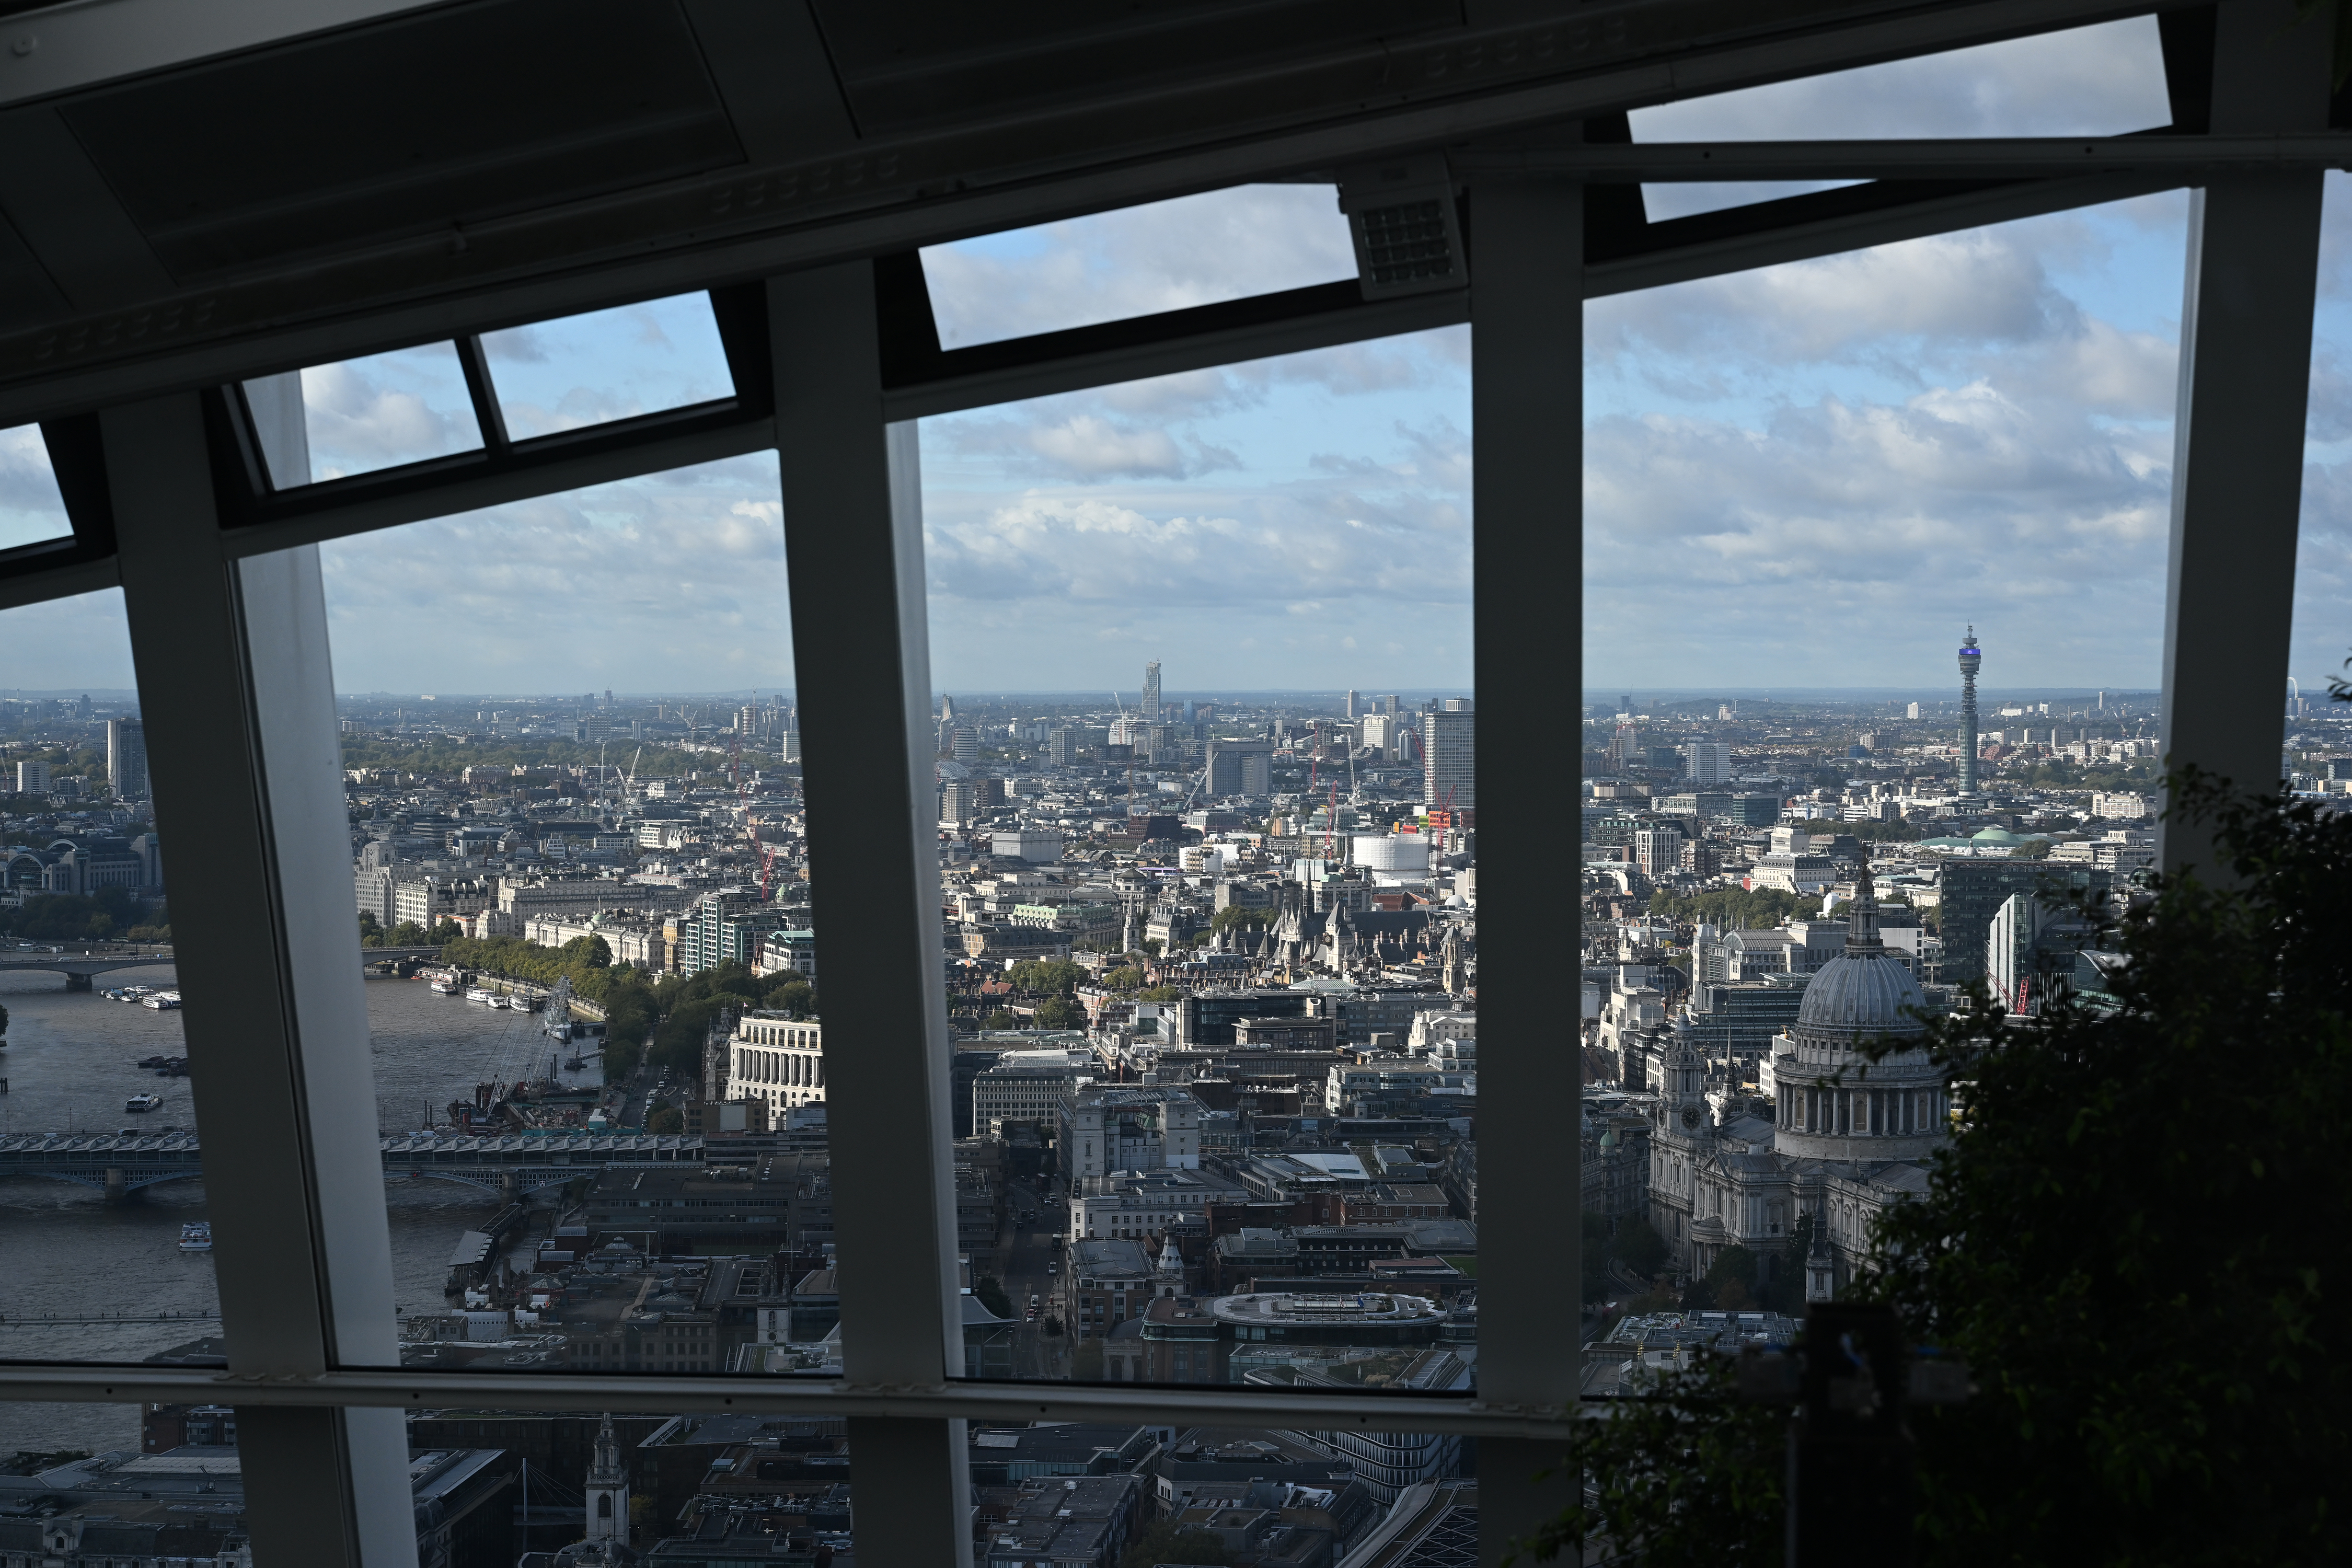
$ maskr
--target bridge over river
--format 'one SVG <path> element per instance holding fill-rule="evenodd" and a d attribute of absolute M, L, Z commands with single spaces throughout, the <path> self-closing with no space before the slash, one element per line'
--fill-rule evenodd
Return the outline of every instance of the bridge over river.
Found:
<path fill-rule="evenodd" d="M 92 948 L 79 952 L 26 952 L 21 950 L 0 958 L 0 972 L 35 970 L 64 973 L 67 991 L 92 991 L 94 975 L 121 969 L 175 965 L 175 955 L 170 951 L 103 952 Z M 441 950 L 435 947 L 394 948 L 357 948 L 362 965 L 436 959 Z"/>
<path fill-rule="evenodd" d="M 561 1131 L 487 1136 L 415 1132 L 381 1139 L 385 1177 L 428 1177 L 469 1184 L 510 1199 L 616 1166 L 703 1163 L 705 1147 L 699 1135 Z M 49 1133 L 0 1137 L 0 1176 L 33 1176 L 65 1181 L 102 1192 L 117 1201 L 143 1187 L 202 1175 L 198 1136 L 189 1132 L 110 1134 Z"/>

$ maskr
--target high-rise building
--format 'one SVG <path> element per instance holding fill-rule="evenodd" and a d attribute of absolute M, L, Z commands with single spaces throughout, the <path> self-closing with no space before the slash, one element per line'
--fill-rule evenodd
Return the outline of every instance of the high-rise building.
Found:
<path fill-rule="evenodd" d="M 950 753 L 955 762 L 970 763 L 978 761 L 979 742 L 977 731 L 971 726 L 959 726 L 953 731 L 950 740 Z"/>
<path fill-rule="evenodd" d="M 1982 658 L 1971 625 L 1958 654 L 1958 663 L 1963 679 L 1962 712 L 1959 733 L 1961 755 L 1961 794 L 1973 795 L 1978 790 L 1978 718 L 1976 682 Z"/>
<path fill-rule="evenodd" d="M 1160 662 L 1153 659 L 1145 665 L 1139 713 L 1146 725 L 1159 723 L 1161 716 L 1160 675 Z"/>
<path fill-rule="evenodd" d="M 1641 871 L 1654 879 L 1672 873 L 1679 868 L 1684 837 L 1678 829 L 1668 827 L 1638 829 L 1634 835 L 1634 860 Z"/>
<path fill-rule="evenodd" d="M 49 793 L 49 765 L 46 761 L 29 760 L 18 762 L 16 765 L 15 787 L 16 793 L 24 795 L 45 795 Z"/>
<path fill-rule="evenodd" d="M 1730 753 L 1728 745 L 1722 742 L 1694 741 L 1686 748 L 1686 777 L 1692 783 L 1703 785 L 1727 783 L 1730 775 Z"/>
<path fill-rule="evenodd" d="M 2109 871 L 2077 865 L 2000 858 L 1947 857 L 1940 864 L 1938 909 L 1945 955 L 1942 980 L 1948 984 L 1962 984 L 1986 975 L 1989 937 L 1996 914 L 2011 895 L 2038 892 L 2045 901 L 2061 905 L 2069 893 L 2105 891 L 2115 879 Z"/>
<path fill-rule="evenodd" d="M 1358 718 L 1360 711 L 1360 695 L 1357 690 L 1349 689 L 1345 694 L 1345 717 L 1351 721 Z"/>
<path fill-rule="evenodd" d="M 107 765 L 110 788 L 119 800 L 146 799 L 150 794 L 142 721 L 135 718 L 122 717 L 107 721 Z"/>
<path fill-rule="evenodd" d="M 1425 715 L 1423 734 L 1424 800 L 1428 805 L 1474 809 L 1476 805 L 1475 778 L 1475 714 L 1467 699 L 1448 699 L 1442 707 Z"/>
<path fill-rule="evenodd" d="M 1917 721 L 1922 715 L 1921 703 L 1915 701 L 1908 704 L 1906 716 L 1908 720 Z"/>
<path fill-rule="evenodd" d="M 1265 740 L 1210 740 L 1205 761 L 1205 791 L 1212 797 L 1270 795 L 1271 792 L 1271 743 Z"/>

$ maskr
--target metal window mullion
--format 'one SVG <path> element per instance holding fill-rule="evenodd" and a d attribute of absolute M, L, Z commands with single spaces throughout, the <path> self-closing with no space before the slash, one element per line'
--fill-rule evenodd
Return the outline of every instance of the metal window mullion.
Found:
<path fill-rule="evenodd" d="M 2192 195 L 2189 226 L 2173 468 L 2160 734 L 2168 769 L 2190 764 L 2245 789 L 2266 793 L 2278 784 L 2293 612 L 2324 175 L 2314 170 L 2218 174 Z M 2294 132 L 2325 127 L 2330 94 L 2326 30 L 2295 26 L 2293 0 L 2230 0 L 2216 15 L 2212 121 L 2215 132 Z M 2166 873 L 2212 862 L 2211 826 L 2161 822 L 2158 860 Z"/>
<path fill-rule="evenodd" d="M 159 824 L 170 854 L 180 987 L 230 1373 L 303 1381 L 338 1365 L 396 1365 L 388 1237 L 349 874 L 323 602 L 314 550 L 233 564 L 223 551 L 201 398 L 192 393 L 106 411 L 101 419 L 127 614 Z M 252 1408 L 239 1416 L 250 1532 L 261 1568 L 412 1568 L 415 1556 L 403 1420 L 397 1410 Z"/>
<path fill-rule="evenodd" d="M 1474 473 L 1474 644 L 1481 723 L 1581 692 L 1582 188 L 1569 181 L 1500 177 L 1473 184 L 1471 288 Z M 1480 1235 L 1478 1394 L 1486 1405 L 1531 1413 L 1575 1409 L 1581 1357 L 1563 1344 L 1563 1330 L 1580 1321 L 1579 1226 L 1580 1168 L 1558 1134 L 1580 1116 L 1580 1063 L 1574 1012 L 1557 1005 L 1559 955 L 1579 951 L 1577 910 L 1561 910 L 1555 880 L 1538 858 L 1505 855 L 1481 863 L 1478 890 L 1478 999 L 1482 1041 L 1478 1158 Z M 1496 843 L 1523 837 L 1553 813 L 1562 780 L 1577 778 L 1580 725 L 1547 724 L 1515 737 L 1510 764 L 1484 769 L 1476 805 L 1480 835 Z M 1534 1479 L 1559 1458 L 1559 1446 L 1518 1439 L 1481 1440 L 1480 1563 L 1492 1564 L 1566 1500 L 1566 1490 Z"/>
<path fill-rule="evenodd" d="M 927 731 L 930 681 L 916 429 L 885 420 L 872 265 L 859 261 L 792 275 L 769 283 L 778 443 L 815 917 L 827 932 L 823 994 L 844 1004 L 825 1021 L 831 1162 L 845 1379 L 851 1385 L 933 1387 L 962 1371 L 936 829 Z M 858 1456 L 857 1554 L 887 1568 L 966 1564 L 971 1560 L 962 1421 L 888 1416 L 852 1418 L 851 1445 Z"/>
<path fill-rule="evenodd" d="M 495 456 L 509 451 L 511 443 L 480 336 L 462 333 L 454 342 L 468 395 L 477 418 L 485 452 Z"/>

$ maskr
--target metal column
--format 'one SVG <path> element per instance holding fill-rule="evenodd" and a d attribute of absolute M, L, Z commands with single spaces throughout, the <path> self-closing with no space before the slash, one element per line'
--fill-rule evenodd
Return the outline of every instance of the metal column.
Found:
<path fill-rule="evenodd" d="M 397 1365 L 390 1257 L 349 863 L 324 605 L 313 548 L 231 564 L 222 550 L 200 400 L 190 394 L 108 411 L 100 425 L 159 826 L 171 857 L 175 947 L 231 1373 L 294 1380 L 341 1366 Z M 265 1568 L 412 1568 L 416 1560 L 404 1418 L 397 1409 L 245 1408 L 238 1422 L 256 1561 Z"/>
<path fill-rule="evenodd" d="M 1475 645 L 1481 725 L 1513 725 L 1510 752 L 1491 746 L 1478 787 L 1477 828 L 1493 842 L 1522 837 L 1550 819 L 1580 767 L 1580 725 L 1516 723 L 1531 690 L 1581 707 L 1582 189 L 1571 183 L 1499 179 L 1474 186 L 1472 276 L 1475 505 Z M 1536 857 L 1507 855 L 1484 859 L 1478 883 L 1481 1077 L 1479 1215 L 1482 1235 L 1504 1240 L 1481 1259 L 1478 1390 L 1486 1405 L 1529 1411 L 1574 1406 L 1579 1393 L 1580 1170 L 1570 1149 L 1580 1115 L 1581 1060 L 1574 1013 L 1558 1005 L 1560 950 L 1578 947 L 1578 919 Z M 1559 1478 L 1538 1485 L 1535 1473 L 1559 1461 L 1559 1450 L 1527 1440 L 1486 1440 L 1479 1447 L 1481 1563 L 1491 1565 L 1570 1495 Z"/>
<path fill-rule="evenodd" d="M 873 268 L 863 261 L 784 277 L 768 285 L 780 460 L 815 920 L 825 952 L 824 990 L 838 1003 L 826 1020 L 829 1109 L 845 1377 L 856 1385 L 934 1386 L 962 1370 L 938 857 L 929 726 L 930 680 L 916 428 L 883 420 Z M 857 1552 L 883 1568 L 946 1568 L 971 1562 L 963 1422 L 953 1420 L 853 1418 L 849 1436 L 858 1471 Z"/>
<path fill-rule="evenodd" d="M 2246 789 L 2267 792 L 2278 783 L 2292 616 L 2323 182 L 2318 170 L 2217 174 L 2191 198 L 2179 369 L 2165 637 L 2161 739 L 2168 767 L 2191 764 Z M 2216 132 L 2305 132 L 2326 127 L 2329 89 L 2327 14 L 2298 26 L 2292 0 L 2231 0 L 2218 8 L 2211 129 Z M 2212 862 L 2210 830 L 2166 822 L 2159 830 L 2159 862 L 2167 873 Z"/>

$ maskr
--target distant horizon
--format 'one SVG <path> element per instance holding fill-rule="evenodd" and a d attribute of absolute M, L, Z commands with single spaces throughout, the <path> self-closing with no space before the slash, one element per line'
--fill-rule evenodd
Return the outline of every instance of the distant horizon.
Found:
<path fill-rule="evenodd" d="M 1748 700 L 1927 700 L 1921 693 L 1937 689 L 1910 686 L 1866 687 L 1775 687 L 1771 688 L 1687 687 L 1650 688 L 1622 686 L 1586 688 L 1588 701 L 1605 701 L 1624 694 L 1648 701 Z M 2095 699 L 2103 693 L 2109 698 L 2161 698 L 2161 688 L 2086 687 L 1996 687 L 1979 684 L 1978 689 L 1979 707 L 1995 700 L 2043 700 Z M 1934 701 L 1959 701 L 1958 679 Z"/>

